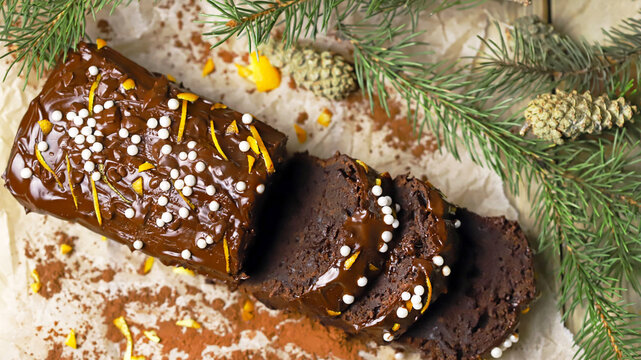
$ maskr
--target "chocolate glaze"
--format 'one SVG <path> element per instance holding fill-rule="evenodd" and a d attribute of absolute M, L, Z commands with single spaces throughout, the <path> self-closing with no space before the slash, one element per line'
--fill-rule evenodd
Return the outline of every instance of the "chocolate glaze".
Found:
<path fill-rule="evenodd" d="M 97 49 L 95 45 L 82 43 L 51 74 L 42 91 L 31 103 L 19 127 L 4 177 L 6 187 L 28 211 L 36 211 L 79 223 L 92 230 L 132 247 L 135 240 L 143 240 L 144 246 L 141 251 L 158 258 L 165 264 L 186 266 L 209 276 L 226 280 L 237 280 L 245 277 L 243 270 L 245 253 L 254 236 L 253 221 L 262 197 L 256 189 L 261 184 L 268 186 L 271 178 L 261 155 L 239 151 L 239 143 L 251 135 L 249 127 L 241 122 L 241 113 L 226 108 L 212 109 L 213 102 L 201 98 L 187 104 L 187 118 L 182 142 L 176 142 L 182 107 L 173 110 L 168 107 L 168 100 L 185 91 L 172 83 L 164 76 L 153 74 L 108 47 Z M 69 135 L 69 129 L 77 126 L 65 117 L 68 112 L 78 113 L 87 108 L 90 89 L 98 76 L 90 73 L 89 66 L 98 67 L 100 79 L 95 91 L 94 104 L 105 105 L 108 100 L 115 101 L 115 106 L 90 115 L 103 136 L 94 136 L 105 148 L 100 152 L 92 152 L 90 160 L 103 175 L 95 183 L 103 224 L 99 225 L 94 208 L 90 178 L 92 172 L 85 171 L 81 151 L 90 147 L 89 143 L 77 144 Z M 274 164 L 278 166 L 285 156 L 286 135 L 255 119 L 251 124 L 256 127 Z M 187 218 L 179 217 L 179 207 L 190 207 L 173 186 L 166 192 L 160 188 L 161 180 L 174 181 L 169 175 L 171 169 L 180 169 L 180 180 L 190 174 L 196 177 L 192 195 L 186 197 L 194 206 Z M 164 140 L 159 137 L 160 125 L 153 129 L 146 126 L 147 118 L 158 118 L 170 116 L 169 138 Z M 46 141 L 49 148 L 41 153 L 63 184 L 63 189 L 35 157 L 35 148 L 40 141 Z M 225 160 L 214 146 L 210 132 L 210 120 L 214 124 L 217 140 L 229 160 Z M 160 228 L 155 222 L 166 210 L 173 214 L 173 220 Z M 67 155 L 71 166 L 71 180 L 78 203 L 76 210 L 69 184 L 66 162 Z M 47 118 L 53 125 L 52 132 L 45 136 L 38 123 Z M 143 178 L 143 195 L 138 195 L 131 187 L 136 178 Z M 214 239 L 204 250 L 196 246 L 196 241 L 209 235 Z M 33 170 L 33 177 L 22 179 L 19 173 L 25 166 Z M 236 120 L 239 134 L 226 133 L 227 125 Z M 156 167 L 141 173 L 137 167 L 145 162 L 151 162 Z M 127 79 L 134 79 L 135 89 L 125 90 L 122 84 Z M 196 158 L 179 159 L 178 153 L 196 152 Z M 248 172 L 248 153 L 257 158 L 252 170 Z M 218 211 L 211 211 L 208 205 L 214 199 L 221 205 Z M 130 219 L 124 216 L 125 209 L 132 207 L 136 215 Z M 161 154 L 161 147 L 166 144 L 173 146 L 170 154 Z M 138 153 L 132 156 L 126 151 L 129 145 L 136 145 Z M 202 173 L 195 170 L 198 161 L 205 162 L 206 168 Z M 216 192 L 212 197 L 204 190 L 209 185 L 214 185 Z M 244 191 L 237 191 L 236 184 L 242 180 L 247 186 Z M 192 253 L 189 260 L 182 259 L 181 252 L 186 249 Z M 52 119 L 55 110 L 63 112 L 61 121 Z M 128 129 L 129 136 L 123 139 L 118 133 L 121 128 Z M 160 195 L 169 198 L 166 206 L 158 205 Z M 137 145 L 131 140 L 135 133 L 143 140 Z M 226 259 L 223 238 L 227 241 L 230 256 Z M 87 125 L 87 117 L 79 129 Z M 196 146 L 187 146 L 193 140 Z"/>

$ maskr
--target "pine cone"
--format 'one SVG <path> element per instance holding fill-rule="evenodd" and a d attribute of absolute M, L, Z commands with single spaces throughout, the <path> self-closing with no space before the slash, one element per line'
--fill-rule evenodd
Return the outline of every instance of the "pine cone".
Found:
<path fill-rule="evenodd" d="M 295 44 L 285 50 L 285 42 L 271 40 L 261 48 L 262 53 L 268 57 L 273 65 L 291 74 L 298 85 L 307 89 L 320 96 L 335 100 L 339 100 L 344 98 L 357 88 L 356 78 L 353 66 L 347 62 L 342 56 L 333 54 L 328 51 L 319 52 L 310 47 L 301 47 Z"/>
<path fill-rule="evenodd" d="M 536 39 L 542 41 L 548 40 L 553 37 L 558 37 L 558 33 L 555 29 L 553 25 L 543 22 L 537 15 L 533 15 L 529 16 L 524 16 L 515 20 L 514 27 L 525 39 L 530 40 Z"/>
<path fill-rule="evenodd" d="M 525 111 L 526 123 L 520 132 L 523 136 L 531 127 L 533 134 L 540 138 L 551 141 L 557 144 L 563 144 L 565 139 L 573 139 L 582 134 L 599 134 L 605 129 L 610 129 L 615 125 L 621 128 L 626 121 L 633 122 L 632 117 L 637 107 L 629 104 L 621 97 L 613 101 L 604 94 L 593 100 L 592 96 L 589 91 L 579 95 L 575 90 L 568 94 L 558 89 L 556 94 L 543 94 L 531 101 Z"/>

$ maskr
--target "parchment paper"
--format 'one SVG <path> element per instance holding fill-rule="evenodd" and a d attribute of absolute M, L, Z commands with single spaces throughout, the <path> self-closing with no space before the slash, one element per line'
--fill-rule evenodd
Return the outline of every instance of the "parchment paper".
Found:
<path fill-rule="evenodd" d="M 3 187 L 0 191 L 0 288 L 0 347 L 3 359 L 41 359 L 53 354 L 62 358 L 119 358 L 124 341 L 118 344 L 106 339 L 111 327 L 103 321 L 103 303 L 138 289 L 168 287 L 177 294 L 176 304 L 156 306 L 134 301 L 124 307 L 127 319 L 153 327 L 161 321 L 173 321 L 186 315 L 185 307 L 197 314 L 203 328 L 223 332 L 228 326 L 226 318 L 207 305 L 218 298 L 228 302 L 239 296 L 223 287 L 206 285 L 203 278 L 179 275 L 157 263 L 148 275 L 136 273 L 145 256 L 130 251 L 116 243 L 101 241 L 100 237 L 80 227 L 36 214 L 26 214 Z M 203 2 L 179 1 L 162 1 L 157 5 L 147 1 L 120 8 L 112 15 L 100 14 L 99 18 L 108 20 L 109 32 L 91 25 L 88 32 L 94 39 L 98 36 L 109 39 L 109 45 L 154 71 L 172 74 L 195 92 L 216 100 L 221 100 L 230 107 L 254 114 L 289 135 L 289 151 L 307 150 L 318 156 L 328 156 L 340 150 L 394 175 L 410 171 L 418 177 L 426 176 L 454 202 L 485 215 L 505 215 L 512 220 L 520 217 L 504 193 L 503 185 L 494 173 L 473 164 L 465 154 L 459 163 L 446 153 L 402 151 L 385 140 L 391 130 L 386 127 L 378 129 L 364 103 L 332 102 L 315 97 L 310 92 L 288 88 L 286 76 L 279 88 L 269 93 L 247 92 L 253 85 L 238 77 L 233 63 L 226 63 L 218 50 L 210 52 L 194 38 L 203 30 L 191 22 L 199 12 L 212 12 Z M 489 26 L 489 16 L 512 17 L 523 11 L 514 5 L 489 2 L 482 7 L 463 11 L 449 11 L 425 20 L 421 26 L 429 30 L 424 38 L 434 44 L 435 57 L 474 56 L 480 43 L 475 35 L 484 35 Z M 573 353 L 571 335 L 562 325 L 546 277 L 539 280 L 541 297 L 523 319 L 520 327 L 521 341 L 503 355 L 505 359 L 569 359 Z M 39 90 L 42 82 L 31 81 L 22 92 L 23 79 L 11 74 L 0 88 L 0 168 L 4 169 L 16 128 L 30 101 Z M 69 265 L 61 277 L 60 290 L 49 299 L 31 293 L 29 272 L 36 266 L 36 260 L 50 255 Z M 255 349 L 269 352 L 270 342 L 261 332 L 245 332 L 230 346 L 210 345 L 200 355 L 204 358 L 220 358 L 236 349 Z M 54 232 L 61 229 L 78 238 L 70 255 L 51 254 L 46 245 L 58 247 Z M 297 143 L 293 127 L 297 114 L 306 111 L 310 118 L 303 127 L 313 136 L 304 144 Z M 138 337 L 134 345 L 136 354 L 156 359 L 163 344 L 155 344 Z M 307 358 L 311 355 L 295 343 L 285 348 L 274 349 L 270 354 L 283 358 Z M 390 347 L 376 347 L 361 353 L 362 357 L 388 359 L 396 352 Z M 324 128 L 314 121 L 323 108 L 329 108 L 334 114 L 330 128 Z M 216 64 L 216 71 L 205 79 L 199 75 L 206 56 L 211 56 Z M 232 40 L 222 48 L 238 54 L 246 53 L 246 41 Z M 75 350 L 62 345 L 70 328 L 78 334 L 79 348 Z M 111 281 L 95 280 L 108 269 L 115 270 Z M 187 354 L 176 349 L 167 358 L 184 359 Z M 7 61 L 0 65 L 0 72 L 5 73 Z M 141 329 L 133 327 L 132 331 L 139 336 Z M 257 311 L 268 311 L 258 304 Z M 405 358 L 419 358 L 407 353 Z M 243 62 L 239 56 L 232 62 Z"/>

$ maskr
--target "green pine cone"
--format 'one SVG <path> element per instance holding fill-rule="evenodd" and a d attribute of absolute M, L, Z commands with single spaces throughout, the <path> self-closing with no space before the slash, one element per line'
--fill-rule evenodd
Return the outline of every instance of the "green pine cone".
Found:
<path fill-rule="evenodd" d="M 525 111 L 526 122 L 521 130 L 521 136 L 531 129 L 534 135 L 542 139 L 548 140 L 558 144 L 563 144 L 566 139 L 574 139 L 582 134 L 599 134 L 605 129 L 610 129 L 615 125 L 621 128 L 626 121 L 633 122 L 632 117 L 636 110 L 636 106 L 630 104 L 621 97 L 613 101 L 604 94 L 594 99 L 589 91 L 579 95 L 575 90 L 568 94 L 558 89 L 556 94 L 543 94 L 531 101 Z"/>
<path fill-rule="evenodd" d="M 356 78 L 353 66 L 346 61 L 342 56 L 333 54 L 328 51 L 319 52 L 308 46 L 302 47 L 295 44 L 285 50 L 285 42 L 271 40 L 261 48 L 261 52 L 269 58 L 273 65 L 291 74 L 298 85 L 311 91 L 315 94 L 334 100 L 344 99 L 357 88 Z"/>

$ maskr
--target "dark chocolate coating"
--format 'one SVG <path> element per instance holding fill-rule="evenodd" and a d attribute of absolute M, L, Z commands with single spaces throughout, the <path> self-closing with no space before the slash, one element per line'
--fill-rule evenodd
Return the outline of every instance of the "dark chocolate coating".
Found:
<path fill-rule="evenodd" d="M 371 190 L 379 179 L 383 198 L 392 192 L 391 178 L 385 174 L 380 175 L 370 168 L 345 155 L 337 155 L 327 160 L 323 160 L 304 154 L 297 154 L 284 166 L 266 201 L 267 210 L 257 229 L 257 243 L 254 268 L 247 270 L 250 277 L 242 286 L 271 308 L 294 310 L 322 317 L 336 316 L 352 304 L 343 300 L 344 295 L 352 295 L 357 300 L 367 289 L 356 284 L 361 276 L 371 280 L 378 276 L 389 253 L 387 244 L 381 238 L 382 231 L 394 231 L 393 225 L 384 223 L 382 209 Z M 339 253 L 342 246 L 349 246 L 350 252 L 346 255 Z M 346 266 L 353 255 L 356 259 L 351 266 Z"/>
<path fill-rule="evenodd" d="M 337 326 L 349 332 L 364 335 L 380 343 L 388 342 L 400 336 L 426 312 L 432 310 L 429 306 L 443 293 L 447 292 L 447 277 L 443 271 L 447 272 L 457 259 L 458 237 L 455 227 L 454 206 L 446 202 L 438 190 L 429 184 L 406 175 L 394 178 L 394 198 L 401 207 L 399 214 L 400 225 L 393 248 L 381 275 L 372 281 L 367 293 L 341 315 L 325 322 L 331 325 Z M 438 255 L 444 261 L 441 265 L 434 264 L 433 258 Z M 409 299 L 403 299 L 403 293 L 413 297 Z M 421 299 L 415 304 L 410 299 Z M 400 317 L 398 311 L 404 312 Z"/>
<path fill-rule="evenodd" d="M 26 209 L 75 222 L 133 248 L 134 241 L 141 240 L 144 245 L 141 250 L 168 265 L 182 265 L 214 278 L 232 281 L 244 278 L 243 270 L 246 252 L 254 237 L 255 214 L 260 205 L 262 196 L 257 188 L 260 184 L 269 187 L 271 175 L 266 167 L 264 155 L 239 150 L 239 143 L 251 135 L 249 126 L 255 126 L 276 168 L 286 155 L 286 135 L 255 119 L 250 125 L 243 124 L 240 113 L 201 98 L 191 101 L 178 100 L 178 109 L 170 109 L 167 101 L 186 91 L 171 83 L 165 76 L 153 74 L 108 47 L 97 49 L 95 45 L 80 43 L 77 50 L 69 53 L 50 75 L 42 91 L 31 103 L 19 127 L 4 176 L 6 187 Z M 99 75 L 93 104 L 105 106 L 110 99 L 115 105 L 82 119 L 79 127 L 65 115 L 72 111 L 77 114 L 88 108 L 90 90 Z M 95 164 L 95 170 L 86 171 L 82 151 L 93 146 L 86 141 L 77 144 L 69 131 L 73 126 L 86 133 L 82 139 L 90 139 L 90 134 L 105 148 L 101 151 L 91 151 L 89 160 Z M 191 188 L 192 194 L 183 198 L 173 183 L 186 180 L 187 175 L 194 175 L 197 181 Z M 55 178 L 36 158 L 35 149 L 40 141 L 46 141 L 49 149 L 42 152 L 43 159 L 54 171 L 62 186 L 58 185 Z M 102 174 L 95 183 L 102 224 L 98 220 L 94 206 L 91 174 L 97 170 Z M 147 127 L 147 119 L 168 116 L 171 120 L 171 126 Z M 176 141 L 184 104 L 187 108 L 183 140 Z M 45 135 L 37 121 L 49 119 L 53 126 L 51 133 Z M 212 121 L 218 143 L 229 160 L 224 159 L 213 143 L 210 125 Z M 140 196 L 132 189 L 132 182 L 142 177 L 143 192 Z M 158 227 L 157 220 L 166 212 L 172 213 L 172 220 Z M 24 180 L 20 173 L 25 166 L 33 171 L 33 176 Z M 236 121 L 240 133 L 225 132 L 232 121 Z M 146 162 L 153 164 L 153 169 L 139 172 L 137 167 Z M 212 236 L 205 248 L 197 247 L 197 240 Z M 127 78 L 135 81 L 135 88 L 126 90 L 123 84 Z M 247 155 L 252 155 L 256 160 L 249 173 Z M 214 200 L 219 203 L 219 210 L 211 211 L 208 205 Z M 169 145 L 173 148 L 168 155 L 161 152 L 162 145 Z M 172 169 L 179 169 L 179 177 L 173 180 L 169 174 Z M 190 210 L 186 219 L 179 215 L 179 208 Z M 164 180 L 171 183 L 169 190 L 163 190 L 160 183 Z M 126 218 L 125 211 L 130 208 L 136 212 L 132 218 Z M 161 195 L 169 199 L 165 207 L 158 203 Z M 185 260 L 180 253 L 188 249 L 192 256 Z M 205 189 L 214 184 L 215 194 L 210 196 Z M 121 128 L 127 129 L 128 137 L 118 136 Z M 71 181 L 78 204 L 76 209 L 71 190 Z M 91 75 L 90 66 L 97 66 L 98 74 Z M 198 161 L 204 163 L 206 169 L 196 170 Z M 162 139 L 160 133 L 169 130 L 169 138 Z M 129 146 L 136 146 L 136 155 L 127 151 Z M 55 119 L 55 110 L 62 112 L 62 119 Z M 237 184 L 242 181 L 247 189 L 238 190 Z M 95 127 L 88 126 L 89 118 L 95 119 Z M 70 176 L 67 170 L 67 156 L 71 167 Z"/>
<path fill-rule="evenodd" d="M 536 293 L 533 266 L 533 255 L 526 238 L 516 222 L 507 220 L 503 217 L 483 217 L 464 209 L 459 209 L 456 215 L 461 221 L 460 238 L 461 243 L 459 261 L 453 266 L 448 293 L 442 296 L 416 324 L 399 340 L 422 351 L 425 359 L 477 359 L 487 355 L 495 347 L 499 347 L 515 330 L 522 312 L 534 298 Z"/>

